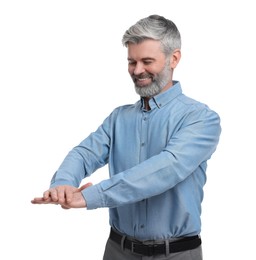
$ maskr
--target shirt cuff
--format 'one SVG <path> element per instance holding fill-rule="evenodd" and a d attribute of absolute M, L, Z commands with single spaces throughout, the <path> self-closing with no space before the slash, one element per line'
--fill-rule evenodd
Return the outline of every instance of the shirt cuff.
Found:
<path fill-rule="evenodd" d="M 86 202 L 87 208 L 88 209 L 94 209 L 98 208 L 103 207 L 103 205 L 99 190 L 100 188 L 101 187 L 97 184 L 92 186 L 91 186 L 83 190 L 82 189 L 82 194 Z"/>

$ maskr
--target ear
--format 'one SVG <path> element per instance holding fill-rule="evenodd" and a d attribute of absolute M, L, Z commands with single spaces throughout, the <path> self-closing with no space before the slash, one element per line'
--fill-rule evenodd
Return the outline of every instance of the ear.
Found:
<path fill-rule="evenodd" d="M 170 68 L 172 69 L 176 68 L 176 67 L 178 64 L 181 58 L 181 53 L 180 49 L 175 49 L 172 54 L 170 58 Z"/>

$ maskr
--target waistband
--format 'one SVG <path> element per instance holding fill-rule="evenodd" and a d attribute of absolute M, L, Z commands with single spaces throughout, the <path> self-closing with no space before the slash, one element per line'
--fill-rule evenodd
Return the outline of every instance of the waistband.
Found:
<path fill-rule="evenodd" d="M 111 229 L 109 238 L 121 246 L 121 248 L 131 250 L 132 253 L 143 256 L 153 256 L 163 254 L 175 253 L 183 251 L 190 250 L 194 249 L 201 245 L 201 239 L 197 234 L 196 236 L 184 237 L 174 241 L 170 241 L 166 240 L 160 241 L 158 240 L 156 244 L 155 241 L 141 241 L 134 239 L 129 238 L 126 236 L 121 234 L 112 228 Z"/>

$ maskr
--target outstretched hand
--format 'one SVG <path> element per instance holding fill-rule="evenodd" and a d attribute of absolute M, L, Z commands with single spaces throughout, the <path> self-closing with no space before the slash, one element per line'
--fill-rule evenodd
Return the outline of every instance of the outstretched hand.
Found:
<path fill-rule="evenodd" d="M 43 197 L 38 197 L 34 198 L 31 202 L 33 204 L 50 204 L 61 205 L 61 207 L 65 209 L 76 208 L 83 208 L 87 206 L 84 198 L 81 192 L 83 190 L 93 185 L 91 184 L 93 183 L 87 183 L 78 188 L 71 186 L 67 185 L 57 186 L 48 190 L 44 192 Z"/>

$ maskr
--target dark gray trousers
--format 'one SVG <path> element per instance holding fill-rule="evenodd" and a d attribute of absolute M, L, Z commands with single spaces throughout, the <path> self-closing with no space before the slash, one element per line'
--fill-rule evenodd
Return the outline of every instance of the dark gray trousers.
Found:
<path fill-rule="evenodd" d="M 123 250 L 120 245 L 119 245 L 115 242 L 109 239 L 108 240 L 105 249 L 103 260 L 149 260 L 153 259 L 166 260 L 202 260 L 202 249 L 200 245 L 198 248 L 177 253 L 172 253 L 168 255 L 161 255 L 153 256 L 147 257 L 149 256 L 144 256 L 136 255 L 131 252 L 131 250 L 125 249 Z"/>

